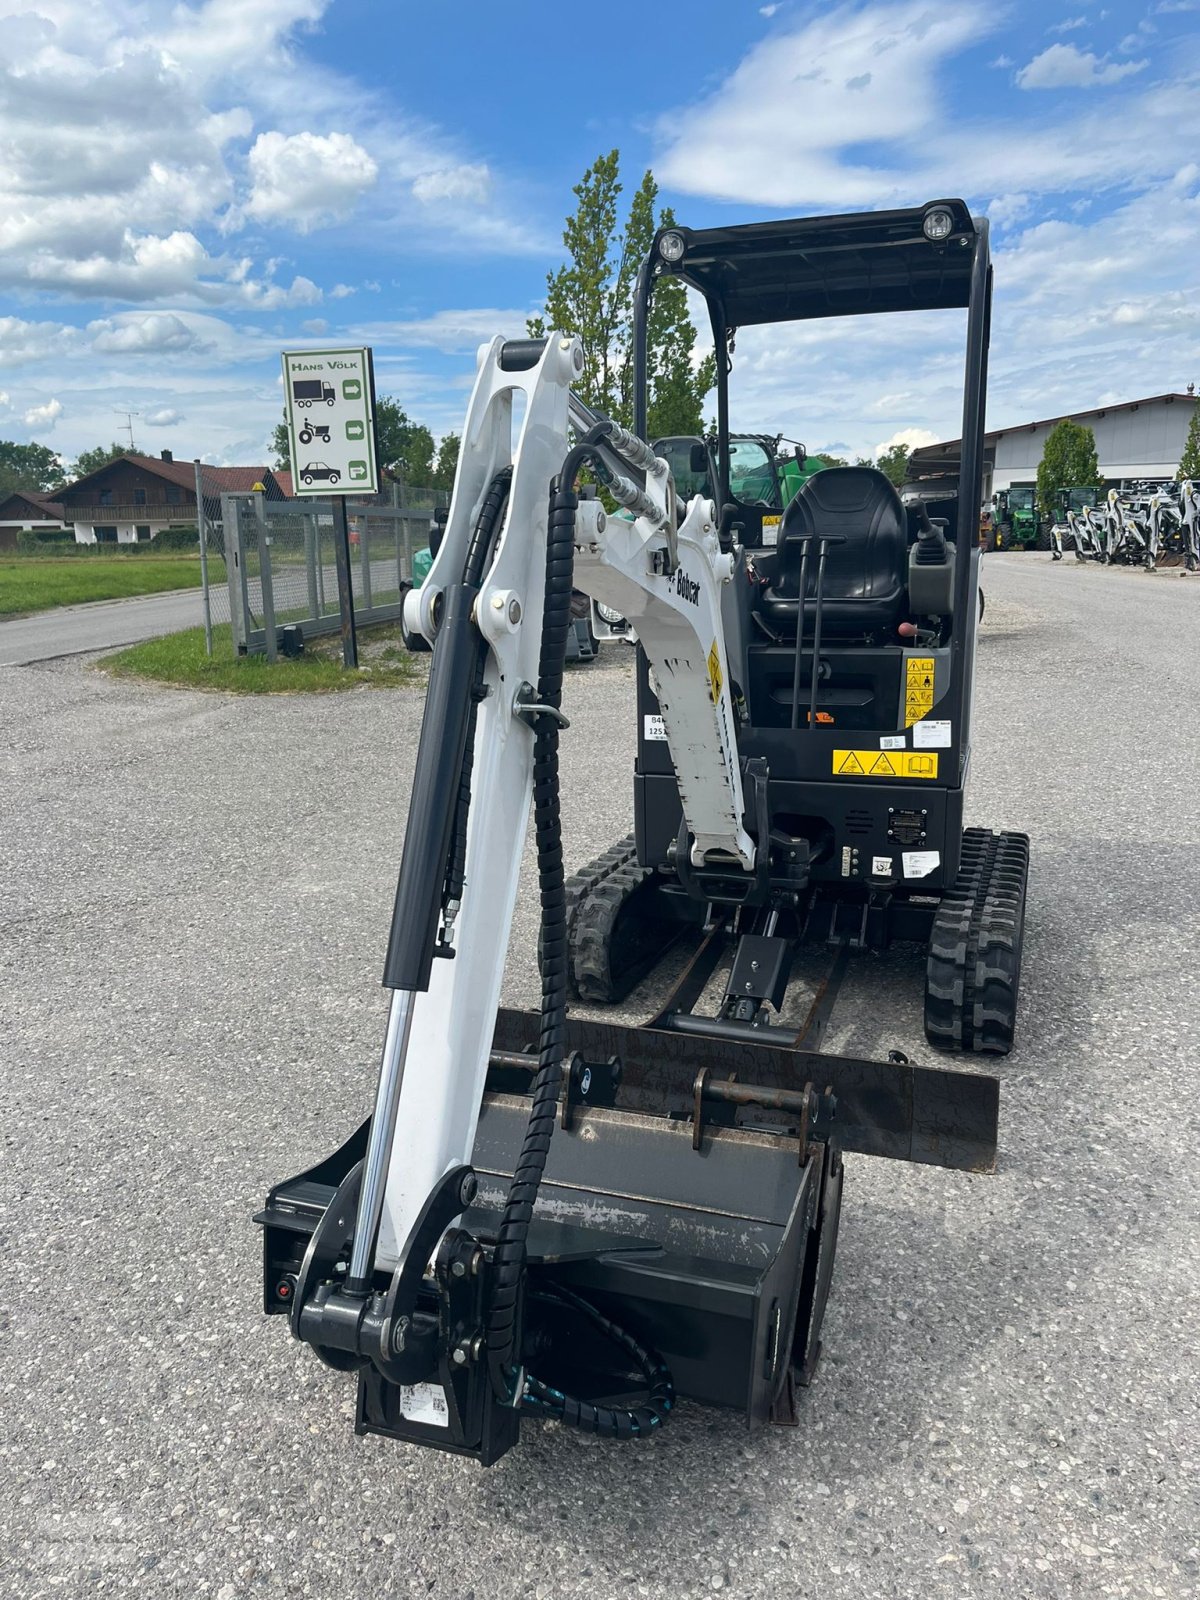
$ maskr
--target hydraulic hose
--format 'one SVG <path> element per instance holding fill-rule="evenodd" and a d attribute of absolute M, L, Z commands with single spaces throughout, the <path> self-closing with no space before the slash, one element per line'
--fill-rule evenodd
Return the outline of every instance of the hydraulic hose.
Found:
<path fill-rule="evenodd" d="M 585 1302 L 563 1290 L 554 1291 L 621 1346 L 642 1370 L 647 1386 L 647 1402 L 635 1410 L 597 1406 L 577 1400 L 520 1371 L 516 1343 L 529 1228 L 556 1121 L 566 1043 L 568 956 L 565 878 L 562 858 L 558 764 L 559 722 L 553 716 L 540 716 L 536 723 L 533 782 L 534 815 L 541 907 L 541 953 L 542 999 L 538 1062 L 528 1126 L 509 1190 L 493 1260 L 493 1291 L 487 1334 L 489 1373 L 493 1388 L 502 1399 L 610 1438 L 634 1438 L 655 1430 L 670 1412 L 674 1396 L 670 1376 L 660 1359 Z M 571 603 L 577 498 L 574 481 L 585 460 L 596 458 L 595 441 L 603 431 L 599 427 L 569 453 L 551 495 L 537 702 L 557 710 L 560 706 Z"/>
<path fill-rule="evenodd" d="M 464 890 L 468 816 L 470 807 L 477 715 L 486 660 L 486 648 L 480 640 L 471 693 L 472 699 L 460 778 L 447 874 L 442 899 L 443 916 L 450 920 L 456 913 Z M 477 517 L 464 568 L 463 584 L 475 589 L 479 588 L 502 524 L 512 478 L 512 466 L 503 469 L 494 476 Z"/>

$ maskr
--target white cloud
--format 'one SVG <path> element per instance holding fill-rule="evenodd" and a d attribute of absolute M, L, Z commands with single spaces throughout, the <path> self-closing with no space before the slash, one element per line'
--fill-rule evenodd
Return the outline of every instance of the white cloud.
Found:
<path fill-rule="evenodd" d="M 340 282 L 335 284 L 329 292 L 329 297 L 334 300 L 345 298 L 353 295 L 356 291 L 354 287 Z"/>
<path fill-rule="evenodd" d="M 480 169 L 438 128 L 405 117 L 395 104 L 295 48 L 297 37 L 321 24 L 330 0 L 117 0 L 103 7 L 85 0 L 31 0 L 25 11 L 10 1 L 4 15 L 4 48 L 0 63 L 0 285 L 61 295 L 276 308 L 319 296 L 306 275 L 287 279 L 257 263 L 264 229 L 310 230 L 350 214 L 386 165 L 391 180 L 386 197 L 364 220 L 378 232 L 435 227 L 429 209 L 410 189 L 422 175 L 451 174 L 478 194 Z M 453 248 L 451 236 L 470 237 L 478 249 L 529 250 L 530 230 L 490 198 L 436 223 L 435 240 Z M 224 258 L 214 240 L 254 225 L 251 265 Z"/>
<path fill-rule="evenodd" d="M 1011 227 L 1024 218 L 1033 208 L 1033 200 L 1028 194 L 1016 193 L 999 195 L 993 198 L 986 207 L 986 212 L 994 227 L 999 230 Z"/>
<path fill-rule="evenodd" d="M 975 204 L 992 195 L 1064 196 L 1067 205 L 1083 191 L 1090 199 L 1163 179 L 1179 165 L 1181 151 L 1200 148 L 1200 82 L 1181 56 L 1173 78 L 1138 91 L 1126 84 L 1119 116 L 1105 96 L 1045 96 L 1032 115 L 1018 119 L 987 95 L 947 115 L 961 56 L 997 23 L 998 11 L 983 12 L 974 0 L 951 0 L 935 12 L 916 5 L 879 4 L 822 13 L 766 45 L 755 45 L 707 98 L 664 117 L 657 127 L 662 146 L 652 163 L 659 180 L 689 194 L 795 211 L 907 205 L 932 195 L 964 193 Z M 844 92 L 845 81 L 870 71 L 871 82 L 852 96 Z M 1126 74 L 1140 65 L 1100 63 L 1099 74 Z"/>
<path fill-rule="evenodd" d="M 177 352 L 193 348 L 198 342 L 197 332 L 175 313 L 164 313 L 124 314 L 91 323 L 88 328 L 94 350 L 107 353 L 124 352 Z"/>
<path fill-rule="evenodd" d="M 252 189 L 245 206 L 246 215 L 257 220 L 287 223 L 303 232 L 348 217 L 363 194 L 376 182 L 379 168 L 372 156 L 350 135 L 337 131 L 324 136 L 306 132 L 289 136 L 275 130 L 258 136 L 247 157 Z"/>
<path fill-rule="evenodd" d="M 887 439 L 875 445 L 871 454 L 876 458 L 898 445 L 904 445 L 911 451 L 918 448 L 939 442 L 939 435 L 926 428 L 918 427 L 900 428 Z"/>
<path fill-rule="evenodd" d="M 759 14 L 768 19 L 772 18 L 781 8 L 780 3 L 772 3 L 759 6 Z"/>
<path fill-rule="evenodd" d="M 74 339 L 75 330 L 61 323 L 48 321 L 34 322 L 11 316 L 0 317 L 0 362 L 6 367 L 14 367 L 32 362 L 43 362 L 54 355 L 61 355 Z"/>
<path fill-rule="evenodd" d="M 143 419 L 147 426 L 160 427 L 175 427 L 185 420 L 184 415 L 176 409 L 169 407 L 158 407 L 146 412 Z"/>
<path fill-rule="evenodd" d="M 753 47 L 713 94 L 663 119 L 659 130 L 666 146 L 653 165 L 662 186 L 751 204 L 792 205 L 800 196 L 812 204 L 876 205 L 909 184 L 909 175 L 868 165 L 862 159 L 839 161 L 836 152 L 844 147 L 899 146 L 919 134 L 939 111 L 937 73 L 944 62 L 989 32 L 994 23 L 980 6 L 969 4 L 933 9 L 923 1 L 835 11 L 811 19 L 792 33 L 774 36 Z M 862 91 L 847 96 L 844 85 L 853 78 L 863 83 Z"/>
<path fill-rule="evenodd" d="M 1086 16 L 1077 16 L 1062 21 L 1049 27 L 1047 31 L 1053 34 L 1061 34 L 1079 29 L 1087 25 L 1088 20 Z"/>
<path fill-rule="evenodd" d="M 1111 62 L 1090 52 L 1081 51 L 1073 44 L 1054 44 L 1034 58 L 1016 74 L 1016 83 L 1026 90 L 1071 87 L 1083 87 L 1112 84 L 1129 75 L 1143 70 L 1148 64 L 1147 60 L 1122 63 Z"/>
<path fill-rule="evenodd" d="M 391 345 L 429 347 L 448 354 L 469 354 L 498 334 L 508 337 L 524 337 L 529 310 L 472 308 L 460 310 L 443 310 L 423 319 L 367 324 L 355 329 L 355 336 L 370 342 L 375 339 L 385 340 Z"/>
<path fill-rule="evenodd" d="M 1002 53 L 990 62 L 989 66 L 994 69 L 1006 69 L 1012 67 L 1015 63 L 1014 58 Z"/>
<path fill-rule="evenodd" d="M 27 427 L 52 430 L 57 420 L 63 414 L 63 406 L 57 398 L 52 398 L 48 402 L 28 409 L 24 414 L 24 421 Z"/>
<path fill-rule="evenodd" d="M 446 200 L 481 203 L 487 199 L 491 188 L 491 172 L 486 164 L 465 164 L 450 168 L 439 169 L 419 175 L 412 183 L 412 192 L 419 201 L 426 204 Z"/>

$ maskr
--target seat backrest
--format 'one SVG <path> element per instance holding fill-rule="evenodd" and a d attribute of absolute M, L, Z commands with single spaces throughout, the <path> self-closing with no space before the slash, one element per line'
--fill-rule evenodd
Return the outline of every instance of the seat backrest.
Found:
<path fill-rule="evenodd" d="M 805 541 L 825 534 L 843 541 L 828 545 L 824 590 L 827 598 L 882 603 L 889 609 L 902 601 L 907 576 L 908 544 L 905 514 L 895 487 L 883 473 L 871 467 L 827 468 L 807 480 L 784 514 L 779 542 L 778 569 L 772 591 L 779 598 L 797 598 Z M 813 539 L 806 578 L 806 599 L 815 593 L 818 545 Z"/>

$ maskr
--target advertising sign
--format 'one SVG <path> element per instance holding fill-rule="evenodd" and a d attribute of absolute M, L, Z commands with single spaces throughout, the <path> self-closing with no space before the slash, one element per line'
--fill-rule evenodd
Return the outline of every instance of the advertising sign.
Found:
<path fill-rule="evenodd" d="M 286 414 L 292 462 L 293 491 L 296 496 L 320 496 L 376 493 L 379 486 L 375 448 L 372 352 L 367 348 L 284 352 L 282 357 Z"/>

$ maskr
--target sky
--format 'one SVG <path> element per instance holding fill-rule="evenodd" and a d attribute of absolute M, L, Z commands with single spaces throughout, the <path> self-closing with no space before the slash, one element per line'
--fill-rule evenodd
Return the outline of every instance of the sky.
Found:
<path fill-rule="evenodd" d="M 496 333 L 522 334 L 559 262 L 572 187 L 596 155 L 617 146 L 628 192 L 650 166 L 679 221 L 692 227 L 911 204 L 957 195 L 991 218 L 996 279 L 988 424 L 995 427 L 1187 387 L 1200 372 L 1200 0 L 1038 0 L 878 0 L 837 6 L 733 0 L 610 0 L 600 11 L 521 0 L 103 0 L 0 0 L 0 438 L 47 443 L 69 462 L 80 450 L 133 435 L 137 449 L 228 464 L 265 463 L 282 406 L 279 351 L 309 345 L 371 345 L 378 387 L 440 436 L 462 424 L 478 344 Z M 732 386 L 734 427 L 803 439 L 811 449 L 857 454 L 959 434 L 963 317 L 920 313 L 852 325 L 840 320 L 747 331 L 738 342 Z"/>

